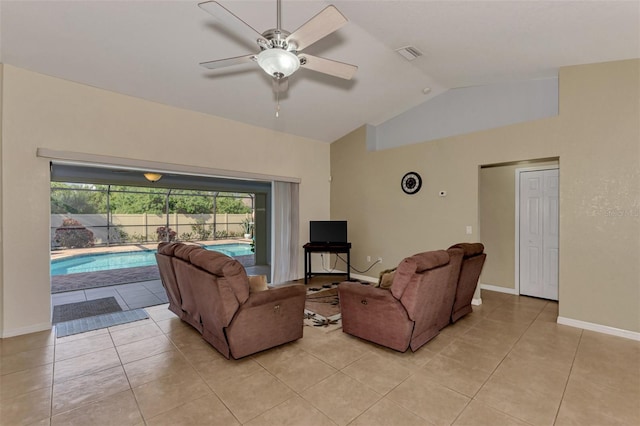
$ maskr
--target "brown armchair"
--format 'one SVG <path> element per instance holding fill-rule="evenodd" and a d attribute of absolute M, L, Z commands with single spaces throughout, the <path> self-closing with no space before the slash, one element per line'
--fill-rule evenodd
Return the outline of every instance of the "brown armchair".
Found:
<path fill-rule="evenodd" d="M 463 254 L 462 265 L 460 270 L 453 307 L 451 313 L 451 323 L 455 322 L 466 314 L 472 312 L 472 308 L 471 304 L 486 257 L 483 244 L 479 243 L 459 243 L 450 247 L 449 250 L 456 249 L 463 249 Z"/>
<path fill-rule="evenodd" d="M 460 265 L 450 262 L 450 254 L 443 250 L 419 253 L 404 260 L 398 265 L 390 290 L 358 283 L 343 282 L 338 287 L 342 318 L 342 327 L 344 332 L 402 352 L 410 348 L 415 351 L 425 344 L 439 333 L 439 319 L 442 315 L 442 305 L 446 297 L 447 289 L 451 284 L 451 273 L 457 274 L 456 268 Z"/>
<path fill-rule="evenodd" d="M 236 260 L 221 253 L 204 249 L 197 246 L 178 243 L 160 243 L 157 256 L 161 277 L 170 301 L 169 308 L 183 320 L 196 328 L 209 343 L 227 358 L 232 357 L 236 359 L 301 338 L 303 333 L 303 319 L 306 291 L 303 285 L 282 286 L 255 292 L 250 291 L 249 279 L 243 266 Z"/>

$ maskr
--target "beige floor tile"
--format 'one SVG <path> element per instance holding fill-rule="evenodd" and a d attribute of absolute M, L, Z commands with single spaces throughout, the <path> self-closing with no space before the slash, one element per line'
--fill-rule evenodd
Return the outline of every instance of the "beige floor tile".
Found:
<path fill-rule="evenodd" d="M 436 425 L 447 424 L 451 424 L 467 405 L 470 400 L 470 398 L 432 381 L 428 380 L 424 374 L 419 373 L 411 377 L 389 393 L 388 398 L 406 409 Z"/>
<path fill-rule="evenodd" d="M 338 372 L 321 382 L 304 391 L 301 396 L 339 425 L 346 425 L 365 411 L 381 398 L 381 395 L 341 372 Z"/>
<path fill-rule="evenodd" d="M 474 400 L 467 406 L 453 424 L 455 426 L 528 426 L 528 424 L 520 420 L 500 411 Z"/>
<path fill-rule="evenodd" d="M 42 419 L 33 423 L 30 423 L 29 426 L 50 426 L 51 422 L 51 419 L 49 418 L 45 418 L 43 419 Z"/>
<path fill-rule="evenodd" d="M 424 346 L 423 346 L 415 352 L 411 351 L 410 349 L 403 353 L 388 348 L 380 347 L 371 352 L 381 357 L 386 359 L 391 362 L 392 361 L 400 364 L 412 372 L 418 371 L 438 354 Z"/>
<path fill-rule="evenodd" d="M 384 395 L 403 382 L 412 372 L 400 363 L 386 357 L 381 356 L 372 352 L 365 355 L 340 371 L 364 384 L 378 393 Z"/>
<path fill-rule="evenodd" d="M 70 342 L 86 338 L 95 336 L 101 334 L 109 334 L 108 328 L 101 328 L 103 329 L 94 330 L 82 333 L 73 334 L 68 336 L 60 337 L 55 339 L 55 343 L 56 345 Z"/>
<path fill-rule="evenodd" d="M 443 334 L 439 334 L 434 338 L 426 343 L 425 345 L 418 349 L 418 351 L 423 349 L 427 349 L 433 353 L 439 353 L 445 349 L 450 345 L 457 340 L 456 336 Z"/>
<path fill-rule="evenodd" d="M 118 346 L 117 351 L 123 364 L 131 362 L 175 349 L 175 346 L 163 335 L 158 335 L 131 343 Z"/>
<path fill-rule="evenodd" d="M 218 354 L 212 347 L 211 349 L 217 354 L 206 362 L 202 361 L 195 364 L 190 361 L 196 370 L 209 386 L 215 391 L 225 388 L 228 382 L 243 380 L 261 371 L 265 371 L 263 367 L 250 357 L 247 357 L 239 360 L 227 359 Z"/>
<path fill-rule="evenodd" d="M 420 370 L 423 375 L 429 380 L 440 384 L 469 397 L 473 397 L 487 380 L 492 373 L 485 369 L 477 368 L 473 359 L 468 360 L 464 362 L 441 355 L 437 355 Z"/>
<path fill-rule="evenodd" d="M 507 380 L 513 383 L 525 386 L 532 390 L 542 394 L 546 394 L 556 399 L 560 399 L 564 392 L 567 382 L 569 376 L 567 372 L 554 369 L 550 364 L 533 360 L 522 359 L 509 355 L 500 365 L 493 374 L 493 378 Z"/>
<path fill-rule="evenodd" d="M 113 341 L 108 333 L 102 333 L 89 336 L 85 338 L 66 342 L 56 342 L 55 361 L 60 361 L 78 356 L 105 349 L 114 347 Z"/>
<path fill-rule="evenodd" d="M 9 355 L 54 345 L 55 338 L 55 334 L 53 330 L 47 330 L 40 332 L 32 333 L 24 335 L 0 339 L 0 356 L 3 357 Z"/>
<path fill-rule="evenodd" d="M 52 417 L 51 422 L 51 426 L 73 426 L 102 425 L 124 426 L 141 424 L 143 420 L 131 390 L 126 390 L 106 397 L 95 402 L 81 406 L 81 407 Z"/>
<path fill-rule="evenodd" d="M 432 424 L 418 416 L 403 408 L 387 398 L 383 398 L 349 424 L 351 426 L 387 426 L 391 425 L 414 426 L 431 426 Z"/>
<path fill-rule="evenodd" d="M 517 333 L 508 334 L 498 333 L 494 331 L 490 331 L 479 328 L 473 328 L 463 335 L 458 337 L 459 340 L 481 348 L 489 352 L 499 355 L 504 355 L 508 353 L 515 344 L 521 335 Z"/>
<path fill-rule="evenodd" d="M 192 329 L 192 327 L 177 317 L 174 317 L 167 319 L 155 321 L 158 326 L 165 334 L 170 335 L 188 329 Z"/>
<path fill-rule="evenodd" d="M 121 365 L 112 368 L 95 372 L 91 374 L 70 379 L 63 382 L 54 384 L 53 388 L 52 409 L 52 414 L 54 415 L 77 408 L 82 405 L 105 398 L 105 397 L 130 389 L 130 386 L 123 369 Z"/>
<path fill-rule="evenodd" d="M 110 331 L 111 336 L 115 345 L 119 346 L 132 343 L 141 340 L 155 336 L 161 335 L 163 334 L 159 327 L 154 323 L 147 323 L 132 327 Z"/>
<path fill-rule="evenodd" d="M 539 393 L 533 390 L 525 383 L 514 383 L 504 378 L 491 376 L 485 384 L 477 394 L 475 399 L 482 403 L 533 425 L 552 425 L 554 421 L 560 402 L 560 398 L 555 398 L 546 394 Z"/>
<path fill-rule="evenodd" d="M 507 353 L 498 353 L 493 349 L 486 349 L 467 342 L 463 340 L 458 339 L 441 351 L 440 354 L 450 358 L 455 359 L 461 362 L 473 362 L 476 368 L 484 370 L 491 373 L 499 364 L 503 360 Z"/>
<path fill-rule="evenodd" d="M 123 366 L 131 387 L 137 387 L 149 382 L 156 380 L 168 375 L 175 374 L 184 374 L 194 371 L 193 366 L 189 365 L 181 353 L 175 350 L 171 350 L 129 363 Z"/>
<path fill-rule="evenodd" d="M 341 369 L 368 353 L 370 350 L 368 345 L 359 344 L 345 345 L 346 338 L 341 336 L 342 332 L 331 332 L 324 339 L 318 339 L 309 347 L 304 347 L 304 350 L 308 352 L 315 357 L 323 361 L 334 368 Z"/>
<path fill-rule="evenodd" d="M 107 328 L 110 333 L 130 328 L 139 327 L 145 325 L 152 325 L 156 323 L 151 319 L 149 318 L 147 319 L 140 320 L 138 321 L 130 322 L 114 326 Z"/>
<path fill-rule="evenodd" d="M 299 393 L 323 380 L 338 371 L 301 349 L 290 348 L 286 345 L 282 347 L 263 352 L 260 356 L 254 357 L 254 360 L 260 364 L 268 371 L 294 390 Z"/>
<path fill-rule="evenodd" d="M 151 319 L 155 321 L 156 323 L 160 321 L 169 319 L 174 318 L 178 318 L 173 312 L 168 309 L 168 303 L 163 305 L 159 305 L 151 307 L 145 308 L 146 313 L 147 312 Z"/>
<path fill-rule="evenodd" d="M 39 348 L 33 349 L 21 352 L 0 356 L 0 375 L 3 375 L 11 373 L 34 368 L 40 366 L 52 363 L 54 356 L 54 346 L 47 346 Z"/>
<path fill-rule="evenodd" d="M 631 393 L 640 394 L 640 342 L 619 340 L 613 336 L 606 336 L 610 339 L 587 336 L 582 339 L 576 355 L 571 374 L 579 375 L 593 382 L 611 387 L 616 387 Z"/>
<path fill-rule="evenodd" d="M 571 369 L 575 355 L 575 351 L 570 349 L 564 349 L 560 347 L 555 347 L 528 340 L 520 340 L 514 347 L 508 356 L 514 359 L 537 364 L 545 364 L 550 368 L 561 372 L 566 375 Z"/>
<path fill-rule="evenodd" d="M 244 423 L 258 416 L 268 410 L 291 398 L 294 394 L 289 388 L 266 371 L 261 370 L 248 377 L 236 380 L 227 381 L 225 386 L 216 391 L 219 397 L 241 423 Z"/>
<path fill-rule="evenodd" d="M 573 420 L 588 419 L 588 418 L 599 419 L 604 423 L 608 419 L 613 423 L 632 425 L 640 424 L 640 400 L 639 393 L 631 394 L 624 390 L 594 383 L 586 379 L 572 375 L 569 380 L 559 414 L 563 423 L 569 423 Z"/>
<path fill-rule="evenodd" d="M 8 374 L 0 377 L 0 401 L 2 401 L 22 395 L 43 388 L 51 387 L 53 379 L 53 363 Z"/>
<path fill-rule="evenodd" d="M 473 333 L 477 330 L 482 330 L 490 333 L 493 335 L 497 336 L 501 335 L 511 341 L 516 340 L 523 335 L 526 330 L 530 327 L 530 324 L 513 322 L 507 322 L 499 321 L 487 318 L 485 318 L 479 322 L 466 333 L 468 334 Z"/>
<path fill-rule="evenodd" d="M 218 397 L 213 394 L 209 395 L 195 399 L 161 414 L 147 421 L 147 426 L 154 426 L 197 425 L 209 425 L 224 426 L 241 425 L 226 407 L 222 403 Z"/>
<path fill-rule="evenodd" d="M 0 405 L 0 420 L 3 425 L 19 426 L 20 425 L 29 425 L 49 418 L 51 413 L 51 388 L 44 388 L 3 401 Z"/>
<path fill-rule="evenodd" d="M 539 314 L 541 310 L 526 308 L 517 308 L 502 306 L 486 316 L 489 319 L 511 323 L 515 322 L 520 323 L 531 324 Z"/>
<path fill-rule="evenodd" d="M 56 362 L 54 366 L 54 383 L 60 383 L 67 380 L 94 373 L 122 365 L 115 349 L 116 348 L 109 348 L 62 361 Z"/>
<path fill-rule="evenodd" d="M 211 390 L 197 374 L 193 371 L 189 371 L 164 376 L 158 379 L 133 388 L 133 391 L 141 411 L 145 420 L 150 419 L 192 400 L 197 396 L 203 397 L 212 394 Z"/>
<path fill-rule="evenodd" d="M 295 426 L 302 425 L 325 426 L 335 426 L 335 423 L 305 400 L 296 395 L 286 401 L 267 411 L 247 423 L 246 426 Z"/>

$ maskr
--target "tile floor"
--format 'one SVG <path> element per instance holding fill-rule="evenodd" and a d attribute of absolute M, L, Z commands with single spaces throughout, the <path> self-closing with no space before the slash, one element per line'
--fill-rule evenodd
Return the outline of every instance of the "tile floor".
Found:
<path fill-rule="evenodd" d="M 535 299 L 482 291 L 483 304 L 415 353 L 397 353 L 336 331 L 305 327 L 304 339 L 237 361 L 225 359 L 162 305 L 147 309 L 151 319 L 58 339 L 49 331 L 0 340 L 0 424 L 9 425 L 326 425 L 640 425 L 640 342 L 555 324 L 558 304 Z"/>
<path fill-rule="evenodd" d="M 147 281 L 110 286 L 52 294 L 51 298 L 52 302 L 52 306 L 91 300 L 113 296 L 118 302 L 122 310 L 128 310 L 147 307 L 167 303 L 168 301 L 165 290 L 160 280 Z"/>

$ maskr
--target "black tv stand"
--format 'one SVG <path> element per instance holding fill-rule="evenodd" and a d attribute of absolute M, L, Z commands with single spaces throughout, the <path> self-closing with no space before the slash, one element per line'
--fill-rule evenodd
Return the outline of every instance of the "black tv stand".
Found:
<path fill-rule="evenodd" d="M 315 252 L 342 253 L 347 253 L 347 265 L 346 280 L 350 282 L 350 255 L 351 243 L 313 243 L 309 242 L 303 246 L 305 253 L 305 269 L 304 282 L 306 285 L 308 281 L 313 275 L 311 264 L 311 254 Z M 345 275 L 344 273 L 328 272 L 324 272 L 320 273 L 316 273 L 316 275 Z"/>

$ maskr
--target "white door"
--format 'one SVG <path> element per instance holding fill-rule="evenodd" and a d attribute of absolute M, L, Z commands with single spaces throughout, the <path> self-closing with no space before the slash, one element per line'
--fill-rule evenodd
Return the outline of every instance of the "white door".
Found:
<path fill-rule="evenodd" d="M 558 168 L 549 170 L 525 171 L 520 173 L 519 229 L 520 239 L 519 256 L 519 270 L 520 294 L 554 300 L 558 300 L 558 241 L 559 203 Z"/>

